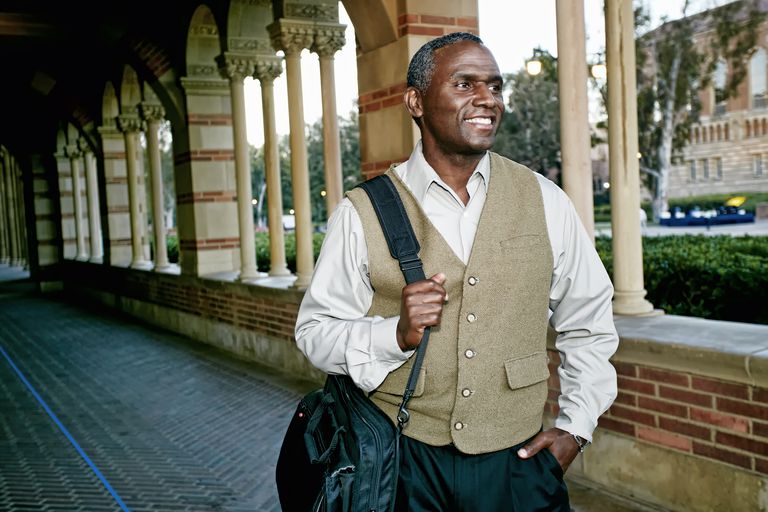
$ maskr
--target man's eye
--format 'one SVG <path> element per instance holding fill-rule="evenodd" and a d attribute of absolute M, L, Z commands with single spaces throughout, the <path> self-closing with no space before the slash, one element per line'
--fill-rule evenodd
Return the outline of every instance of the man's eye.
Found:
<path fill-rule="evenodd" d="M 494 93 L 501 93 L 502 89 L 502 86 L 498 84 L 491 84 L 489 87 L 490 90 Z"/>
<path fill-rule="evenodd" d="M 463 89 L 468 89 L 470 86 L 469 82 L 459 82 L 458 84 L 457 82 L 457 87 Z"/>

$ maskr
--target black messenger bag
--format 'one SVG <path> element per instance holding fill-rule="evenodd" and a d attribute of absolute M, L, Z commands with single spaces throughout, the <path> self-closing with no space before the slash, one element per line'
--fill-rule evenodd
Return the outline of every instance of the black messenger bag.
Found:
<path fill-rule="evenodd" d="M 399 438 L 409 419 L 407 404 L 413 394 L 431 331 L 427 327 L 417 351 L 398 413 L 396 426 L 347 375 L 329 375 L 323 388 L 313 391 L 302 398 L 289 425 L 282 444 L 276 468 L 276 482 L 282 510 L 288 512 L 326 511 L 331 512 L 388 512 L 394 509 L 399 462 Z M 359 185 L 369 195 L 386 239 L 391 255 L 399 261 L 406 283 L 425 279 L 422 263 L 418 256 L 419 246 L 398 193 L 388 176 L 380 175 Z"/>

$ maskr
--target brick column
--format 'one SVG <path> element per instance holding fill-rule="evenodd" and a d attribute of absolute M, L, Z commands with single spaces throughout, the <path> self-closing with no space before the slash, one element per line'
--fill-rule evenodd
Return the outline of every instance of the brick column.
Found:
<path fill-rule="evenodd" d="M 17 225 L 19 256 L 19 264 L 25 270 L 29 270 L 29 259 L 28 244 L 26 224 L 26 216 L 24 192 L 23 175 L 19 162 L 14 160 L 15 174 L 15 186 L 16 190 L 15 194 L 17 203 Z"/>
<path fill-rule="evenodd" d="M 162 176 L 161 155 L 159 143 L 159 131 L 160 125 L 165 116 L 165 112 L 162 106 L 143 102 L 140 107 L 141 116 L 146 123 L 147 148 L 150 171 L 152 206 L 152 222 L 154 233 L 154 270 L 160 271 L 170 268 L 167 252 L 166 231 L 164 219 L 164 196 Z"/>
<path fill-rule="evenodd" d="M 174 143 L 179 240 L 182 273 L 196 275 L 238 271 L 240 266 L 240 244 L 235 185 L 234 151 L 229 83 L 215 76 L 216 69 L 212 67 L 211 74 L 206 76 L 186 77 L 181 79 L 186 98 L 189 148 L 183 149 Z"/>
<path fill-rule="evenodd" d="M 124 137 L 114 126 L 111 121 L 98 129 L 102 142 L 104 169 L 106 188 L 105 200 L 107 208 L 107 218 L 109 238 L 106 242 L 107 253 L 110 264 L 116 266 L 129 266 L 131 261 L 131 238 L 129 209 L 126 168 L 126 159 Z"/>
<path fill-rule="evenodd" d="M 278 140 L 275 120 L 274 79 L 279 76 L 282 71 L 282 66 L 279 57 L 259 58 L 256 64 L 255 76 L 259 81 L 261 86 L 264 138 L 265 177 L 267 189 L 269 239 L 270 247 L 270 276 L 285 276 L 290 274 L 287 268 L 285 252 L 284 231 L 282 219 L 283 209 Z"/>
<path fill-rule="evenodd" d="M 315 28 L 314 40 L 311 50 L 319 55 L 323 116 L 323 135 L 326 193 L 326 212 L 329 217 L 343 197 L 343 182 L 340 143 L 335 91 L 334 54 L 344 46 L 345 42 L 344 31 L 347 26 L 336 24 L 322 24 Z"/>
<path fill-rule="evenodd" d="M 238 278 L 243 281 L 252 280 L 260 277 L 257 267 L 255 245 L 253 215 L 251 170 L 247 137 L 245 113 L 244 82 L 245 77 L 253 74 L 255 63 L 253 56 L 228 52 L 219 57 L 220 73 L 229 81 L 231 106 L 237 198 L 237 213 L 240 244 L 240 272 Z"/>
<path fill-rule="evenodd" d="M 9 228 L 9 263 L 12 267 L 21 265 L 21 259 L 19 243 L 18 224 L 18 214 L 16 198 L 15 175 L 16 175 L 14 161 L 8 151 L 4 151 L 3 157 L 6 197 L 7 216 Z"/>
<path fill-rule="evenodd" d="M 288 90 L 292 186 L 295 215 L 296 259 L 296 280 L 293 285 L 298 288 L 304 288 L 309 284 L 314 267 L 313 240 L 308 166 L 303 105 L 300 54 L 302 50 L 311 46 L 313 39 L 313 23 L 294 20 L 289 21 L 281 19 L 269 26 L 273 46 L 285 53 L 286 69 L 286 78 Z"/>
<path fill-rule="evenodd" d="M 56 179 L 48 174 L 43 157 L 38 154 L 33 154 L 30 159 L 32 176 L 32 185 L 34 193 L 34 212 L 36 229 L 37 263 L 39 269 L 59 263 L 59 249 L 60 229 L 54 221 L 55 203 L 56 199 L 53 195 L 51 184 L 51 179 Z"/>

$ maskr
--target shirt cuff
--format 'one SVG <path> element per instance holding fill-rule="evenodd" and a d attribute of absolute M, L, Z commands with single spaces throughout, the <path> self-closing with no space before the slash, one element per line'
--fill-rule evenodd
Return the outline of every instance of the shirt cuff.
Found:
<path fill-rule="evenodd" d="M 592 435 L 595 427 L 593 423 L 586 418 L 572 418 L 566 415 L 561 412 L 556 419 L 554 425 L 555 427 L 570 433 L 575 434 L 591 442 L 592 442 Z"/>
<path fill-rule="evenodd" d="M 395 363 L 399 365 L 408 360 L 410 356 L 414 353 L 414 350 L 404 351 L 398 346 L 396 331 L 399 320 L 399 316 L 394 317 L 378 319 L 371 324 L 371 350 L 373 355 L 373 359 L 385 363 Z"/>

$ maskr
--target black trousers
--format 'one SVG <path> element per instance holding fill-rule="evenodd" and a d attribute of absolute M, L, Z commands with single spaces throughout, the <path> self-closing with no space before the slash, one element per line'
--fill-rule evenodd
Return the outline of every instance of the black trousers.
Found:
<path fill-rule="evenodd" d="M 516 453 L 525 443 L 500 451 L 477 455 L 468 455 L 460 452 L 452 445 L 437 447 L 428 445 L 404 436 L 401 440 L 400 456 L 401 460 L 398 480 L 396 512 L 499 511 L 522 512 L 548 511 L 570 512 L 567 488 L 563 480 L 563 471 L 556 459 L 548 450 L 542 450 L 530 459 L 520 459 Z"/>

